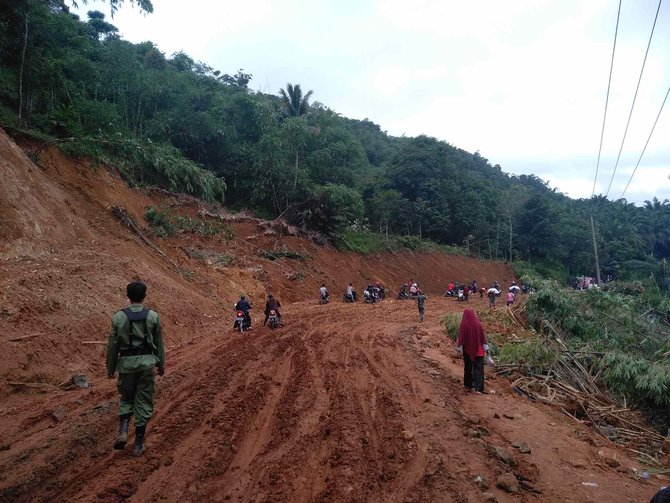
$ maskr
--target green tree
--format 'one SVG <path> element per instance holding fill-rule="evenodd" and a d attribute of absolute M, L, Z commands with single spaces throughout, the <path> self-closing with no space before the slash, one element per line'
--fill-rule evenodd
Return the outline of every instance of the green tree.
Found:
<path fill-rule="evenodd" d="M 407 202 L 398 191 L 391 189 L 377 191 L 369 202 L 370 207 L 369 211 L 374 221 L 384 230 L 387 241 L 389 237 L 389 230 L 392 222 L 397 219 Z"/>
<path fill-rule="evenodd" d="M 102 40 L 109 37 L 118 36 L 118 29 L 113 25 L 105 21 L 105 15 L 99 11 L 90 11 L 87 13 L 88 19 L 88 25 L 90 26 L 93 36 L 98 40 Z"/>
<path fill-rule="evenodd" d="M 287 134 L 291 139 L 295 154 L 294 175 L 294 179 L 293 190 L 296 190 L 298 181 L 300 152 L 304 142 L 307 130 L 307 123 L 300 118 L 307 114 L 310 108 L 309 99 L 313 93 L 312 89 L 303 96 L 301 88 L 299 84 L 293 85 L 288 83 L 285 90 L 281 88 L 279 92 L 282 108 L 284 112 L 289 119 L 284 123 L 284 128 Z"/>
<path fill-rule="evenodd" d="M 129 0 L 130 5 L 136 5 L 142 12 L 147 13 L 153 13 L 153 5 L 151 0 Z M 124 0 L 108 0 L 111 10 L 113 16 L 118 9 L 124 2 Z M 79 1 L 84 5 L 88 5 L 88 0 L 70 0 L 70 2 L 74 7 L 78 8 Z"/>
<path fill-rule="evenodd" d="M 286 90 L 280 88 L 279 93 L 282 107 L 286 115 L 292 117 L 299 117 L 308 113 L 310 109 L 310 105 L 309 100 L 313 93 L 312 89 L 303 96 L 302 90 L 300 84 L 294 84 L 287 83 Z"/>
<path fill-rule="evenodd" d="M 547 200 L 538 194 L 533 194 L 522 207 L 518 218 L 519 226 L 519 246 L 525 253 L 526 258 L 536 257 L 544 259 L 550 259 L 555 246 L 558 244 L 554 223 L 555 219 Z"/>

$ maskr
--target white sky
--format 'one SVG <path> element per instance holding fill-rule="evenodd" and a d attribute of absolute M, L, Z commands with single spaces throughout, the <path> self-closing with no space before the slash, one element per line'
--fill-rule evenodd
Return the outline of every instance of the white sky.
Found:
<path fill-rule="evenodd" d="M 242 68 L 253 75 L 251 88 L 274 94 L 289 81 L 315 91 L 313 98 L 347 117 L 372 120 L 393 135 L 430 135 L 485 157 L 508 173 L 537 175 L 571 197 L 590 197 L 593 186 L 618 4 L 617 0 L 481 0 L 473 3 L 461 0 L 374 0 L 306 1 L 154 0 L 154 14 L 144 16 L 128 3 L 110 20 L 130 42 L 152 41 L 169 56 L 179 50 L 230 75 Z M 623 0 L 606 128 L 596 193 L 606 193 L 618 154 L 658 2 L 654 0 Z M 670 84 L 670 2 L 665 2 L 660 12 L 628 134 L 609 195 L 612 200 L 620 196 L 632 172 Z M 670 200 L 670 102 L 666 105 L 650 143 L 625 197 L 638 203 L 653 197 Z M 81 13 L 92 8 L 108 12 L 107 4 L 92 1 Z"/>

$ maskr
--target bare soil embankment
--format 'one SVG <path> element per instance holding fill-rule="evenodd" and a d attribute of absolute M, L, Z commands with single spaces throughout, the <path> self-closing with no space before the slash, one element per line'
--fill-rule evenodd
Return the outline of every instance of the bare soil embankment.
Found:
<path fill-rule="evenodd" d="M 1 275 L 0 360 L 0 501 L 125 501 L 482 501 L 483 490 L 473 479 L 481 474 L 499 501 L 647 501 L 663 481 L 657 477 L 646 483 L 631 476 L 638 463 L 613 449 L 622 466 L 613 469 L 598 451 L 610 447 L 590 430 L 545 405 L 532 404 L 511 392 L 506 380 L 487 380 L 493 395 L 463 395 L 460 364 L 437 319 L 441 314 L 463 310 L 463 304 L 440 296 L 448 280 L 511 281 L 512 273 L 505 265 L 437 254 L 388 254 L 370 257 L 339 253 L 300 237 L 274 234 L 252 219 L 233 222 L 234 239 L 188 236 L 154 241 L 168 258 L 159 254 L 112 217 L 111 206 L 123 206 L 142 227 L 145 205 L 166 203 L 191 216 L 202 209 L 192 200 L 130 189 L 112 172 L 68 160 L 55 151 L 45 153 L 36 167 L 10 139 L 0 132 Z M 148 304 L 160 312 L 168 344 L 167 376 L 157 379 L 157 408 L 149 429 L 147 454 L 142 460 L 110 449 L 116 429 L 114 381 L 104 379 L 104 345 L 83 343 L 104 340 L 111 313 L 125 304 L 123 286 L 136 277 L 149 284 Z M 389 300 L 377 305 L 343 304 L 336 299 L 350 280 L 359 288 L 375 279 L 396 287 L 413 276 L 429 293 L 426 322 L 419 324 L 414 303 Z M 286 326 L 275 332 L 260 326 L 255 308 L 255 330 L 241 335 L 231 330 L 231 304 L 242 290 L 259 306 L 270 289 L 284 301 Z M 310 256 L 302 260 L 261 258 L 259 252 L 283 246 Z M 75 372 L 86 372 L 93 387 L 68 391 L 57 385 Z M 494 486 L 497 476 L 512 472 L 520 485 L 515 495 Z M 337 301 L 325 306 L 316 305 L 316 291 L 321 282 L 327 283 Z M 523 455 L 510 444 L 524 440 L 532 451 Z M 486 309 L 484 300 L 474 296 L 470 303 L 478 310 Z M 233 258 L 226 266 L 210 259 L 223 254 Z"/>

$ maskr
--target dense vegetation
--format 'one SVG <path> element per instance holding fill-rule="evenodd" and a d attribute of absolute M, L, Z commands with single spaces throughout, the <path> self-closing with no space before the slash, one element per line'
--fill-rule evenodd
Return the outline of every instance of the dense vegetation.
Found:
<path fill-rule="evenodd" d="M 536 335 L 509 339 L 507 335 L 491 332 L 487 334 L 491 352 L 499 363 L 525 366 L 535 375 L 550 375 L 564 353 L 570 353 L 588 369 L 598 385 L 603 385 L 623 404 L 631 404 L 660 412 L 666 428 L 670 427 L 670 363 L 670 298 L 662 292 L 654 280 L 607 283 L 603 288 L 583 291 L 569 289 L 552 280 L 542 279 L 532 272 L 525 272 L 521 279 L 527 284 L 533 284 L 536 292 L 526 297 L 526 304 L 522 309 Z M 513 318 L 500 308 L 477 313 L 481 320 L 494 326 L 513 325 Z M 456 341 L 461 320 L 461 313 L 451 313 L 442 317 L 446 335 Z M 556 337 L 562 341 L 557 344 Z"/>
<path fill-rule="evenodd" d="M 661 293 L 655 282 L 615 282 L 608 284 L 606 288 L 577 292 L 562 289 L 554 281 L 534 279 L 538 288 L 536 294 L 529 297 L 526 308 L 529 321 L 538 329 L 544 321 L 548 321 L 563 334 L 564 342 L 574 351 L 594 354 L 594 368 L 610 390 L 630 403 L 666 407 L 670 404 L 670 366 L 667 361 L 670 350 L 670 299 Z M 526 354 L 508 355 L 510 360 L 536 361 L 546 355 L 534 345 L 542 340 L 530 340 L 526 345 L 512 345 L 516 351 L 528 350 Z"/>
<path fill-rule="evenodd" d="M 622 277 L 653 273 L 658 276 L 662 258 L 670 256 L 670 203 L 653 200 L 642 207 L 598 197 L 591 200 L 570 200 L 533 175 L 510 176 L 481 156 L 429 137 L 392 137 L 371 121 L 348 119 L 312 99 L 314 95 L 290 84 L 276 96 L 253 92 L 247 87 L 253 76 L 240 70 L 233 74 L 223 73 L 181 52 L 167 56 L 150 42 L 133 44 L 123 40 L 100 12 L 89 12 L 86 22 L 69 12 L 60 0 L 4 0 L 0 5 L 0 125 L 64 139 L 70 151 L 118 166 L 130 183 L 158 185 L 214 201 L 224 201 L 232 208 L 249 208 L 266 216 L 284 215 L 290 222 L 331 235 L 336 243 L 365 251 L 373 248 L 372 241 L 389 242 L 400 234 L 413 247 L 421 237 L 439 244 L 454 244 L 482 257 L 531 261 L 562 275 L 593 274 L 589 213 L 595 211 L 603 274 Z M 150 1 L 135 2 L 150 12 Z"/>

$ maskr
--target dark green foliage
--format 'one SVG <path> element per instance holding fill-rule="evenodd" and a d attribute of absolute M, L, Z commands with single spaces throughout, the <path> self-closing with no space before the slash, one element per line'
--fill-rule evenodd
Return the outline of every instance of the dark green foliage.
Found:
<path fill-rule="evenodd" d="M 450 339 L 455 342 L 458 338 L 458 334 L 461 322 L 462 317 L 462 313 L 450 313 L 441 317 L 439 321 L 444 324 L 445 328 L 445 332 Z"/>
<path fill-rule="evenodd" d="M 170 237 L 175 235 L 177 231 L 176 225 L 173 223 L 174 217 L 169 214 L 168 208 L 162 208 L 158 209 L 152 206 L 148 206 L 145 212 L 145 219 L 158 237 Z"/>
<path fill-rule="evenodd" d="M 570 200 L 533 175 L 509 176 L 477 152 L 473 154 L 431 137 L 392 137 L 371 121 L 347 119 L 320 103 L 310 103 L 312 91 L 304 93 L 300 84 L 289 84 L 276 96 L 250 91 L 251 75 L 242 69 L 226 74 L 179 51 L 167 58 L 151 41 L 135 44 L 120 39 L 115 25 L 97 10 L 81 21 L 59 0 L 7 0 L 0 3 L 0 125 L 35 131 L 56 138 L 76 138 L 65 146 L 71 152 L 116 165 L 133 185 L 155 185 L 214 201 L 224 201 L 233 208 L 247 208 L 273 219 L 282 214 L 293 224 L 327 234 L 345 248 L 368 252 L 384 249 L 421 249 L 417 237 L 485 258 L 531 262 L 545 274 L 562 275 L 564 280 L 579 275 L 594 276 L 589 215 L 594 212 L 603 276 L 637 279 L 654 275 L 661 289 L 670 288 L 670 280 L 659 260 L 670 257 L 670 202 L 653 199 L 641 207 L 596 196 L 593 200 Z M 349 231 L 347 227 L 363 221 L 372 232 Z M 148 0 L 133 1 L 148 13 L 152 7 Z M 109 0 L 114 9 L 122 0 Z"/>
<path fill-rule="evenodd" d="M 542 338 L 538 337 L 519 342 L 508 342 L 503 345 L 499 353 L 499 362 L 502 364 L 517 364 L 521 362 L 536 367 L 550 367 L 556 361 L 559 354 L 548 345 Z"/>
<path fill-rule="evenodd" d="M 145 212 L 145 219 L 154 232 L 159 237 L 169 237 L 174 236 L 180 232 L 196 233 L 205 236 L 213 236 L 224 230 L 223 224 L 219 222 L 199 218 L 195 218 L 186 217 L 172 213 L 167 206 L 156 208 L 152 206 L 148 206 Z"/>
<path fill-rule="evenodd" d="M 299 213 L 293 220 L 299 220 L 302 225 L 308 228 L 315 229 L 327 235 L 332 236 L 339 232 L 347 226 L 362 218 L 364 209 L 362 198 L 358 192 L 343 185 L 329 184 L 316 187 L 311 198 L 302 203 Z"/>
<path fill-rule="evenodd" d="M 659 361 L 652 362 L 646 359 L 621 352 L 611 354 L 606 355 L 600 363 L 604 379 L 616 393 L 628 397 L 632 397 L 634 402 L 641 403 L 648 403 L 660 406 L 670 406 L 670 366 L 667 362 Z"/>
<path fill-rule="evenodd" d="M 417 236 L 408 235 L 404 236 L 400 235 L 391 235 L 387 237 L 381 233 L 373 232 L 361 225 L 355 225 L 345 229 L 333 237 L 334 242 L 338 249 L 345 251 L 352 251 L 366 255 L 379 252 L 397 252 L 405 250 L 423 252 L 440 251 L 446 254 L 465 254 L 464 250 L 455 247 L 445 246 L 440 246 L 435 243 L 428 240 L 420 240 Z"/>
<path fill-rule="evenodd" d="M 654 404 L 664 406 L 670 404 L 670 367 L 667 363 L 667 358 L 670 353 L 670 298 L 659 295 L 657 287 L 653 284 L 644 285 L 640 282 L 611 284 L 606 291 L 595 289 L 583 292 L 562 289 L 554 282 L 524 277 L 524 281 L 531 281 L 537 289 L 537 293 L 529 297 L 526 308 L 529 320 L 538 328 L 547 320 L 563 334 L 567 345 L 573 349 L 602 352 L 605 356 L 594 361 L 595 368 L 600 369 L 602 378 L 611 390 L 633 402 Z M 502 353 L 526 350 L 505 347 Z M 510 353 L 508 360 L 513 361 L 518 355 Z"/>
<path fill-rule="evenodd" d="M 344 230 L 336 236 L 335 241 L 336 246 L 341 250 L 353 251 L 365 255 L 376 252 L 388 250 L 388 241 L 382 236 L 376 233 L 373 233 L 368 230 L 359 228 L 349 227 Z"/>
<path fill-rule="evenodd" d="M 303 96 L 300 84 L 295 85 L 288 83 L 286 89 L 280 89 L 279 93 L 284 111 L 287 116 L 296 117 L 302 116 L 308 112 L 310 107 L 309 100 L 313 93 L 312 89 Z"/>

